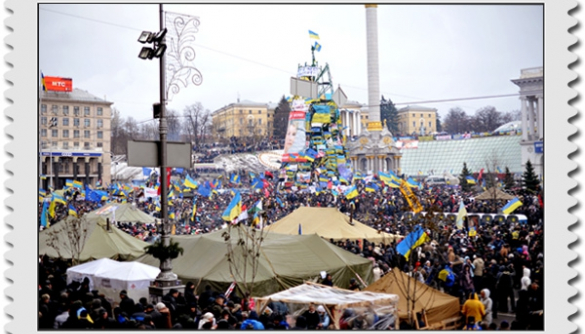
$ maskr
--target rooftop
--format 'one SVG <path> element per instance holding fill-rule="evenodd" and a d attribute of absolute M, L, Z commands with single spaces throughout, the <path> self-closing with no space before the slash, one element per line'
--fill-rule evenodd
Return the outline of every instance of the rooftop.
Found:
<path fill-rule="evenodd" d="M 398 112 L 415 111 L 437 111 L 437 109 L 433 108 L 426 107 L 417 105 L 408 105 L 408 106 L 398 109 Z"/>
<path fill-rule="evenodd" d="M 91 102 L 96 103 L 109 104 L 113 104 L 113 102 L 106 101 L 106 100 L 93 95 L 86 91 L 78 88 L 74 88 L 72 92 L 64 92 L 46 91 L 42 91 L 41 99 L 63 100 L 70 101 Z"/>

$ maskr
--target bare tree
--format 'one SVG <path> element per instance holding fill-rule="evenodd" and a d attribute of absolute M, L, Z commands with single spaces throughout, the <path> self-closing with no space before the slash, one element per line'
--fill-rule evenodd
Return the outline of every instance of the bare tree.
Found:
<path fill-rule="evenodd" d="M 486 106 L 476 111 L 475 115 L 472 119 L 473 125 L 474 125 L 473 130 L 477 132 L 489 132 L 493 131 L 497 128 L 505 123 L 502 119 L 502 113 L 498 111 L 492 106 Z"/>
<path fill-rule="evenodd" d="M 189 136 L 189 139 L 193 144 L 196 148 L 200 145 L 205 142 L 205 139 L 211 125 L 211 114 L 209 110 L 205 109 L 201 103 L 199 102 L 186 107 L 183 112 L 183 115 L 185 119 L 184 126 L 185 133 Z"/>
<path fill-rule="evenodd" d="M 261 247 L 265 237 L 266 232 L 262 229 L 258 229 L 251 227 L 247 227 L 242 221 L 235 225 L 229 224 L 226 232 L 222 234 L 227 246 L 227 259 L 229 266 L 230 274 L 243 292 L 244 296 L 249 293 L 251 296 L 253 291 L 260 261 Z M 266 211 L 262 211 L 258 213 L 263 217 L 265 222 L 267 218 Z M 237 235 L 237 239 L 232 241 L 232 237 Z"/>
<path fill-rule="evenodd" d="M 451 108 L 448 113 L 442 125 L 443 130 L 449 133 L 453 134 L 462 133 L 470 130 L 470 118 L 463 109 L 457 107 L 455 108 Z"/>
<path fill-rule="evenodd" d="M 127 139 L 125 135 L 124 126 L 124 120 L 121 116 L 119 111 L 113 107 L 111 117 L 111 149 L 114 154 L 126 154 L 126 143 Z"/>
<path fill-rule="evenodd" d="M 89 223 L 85 217 L 78 218 L 71 216 L 69 216 L 53 227 L 47 232 L 48 236 L 46 243 L 46 245 L 55 249 L 60 258 L 66 255 L 71 255 L 72 265 L 75 265 L 80 263 L 81 254 L 85 246 L 85 244 L 89 235 L 88 230 Z"/>
<path fill-rule="evenodd" d="M 173 141 L 179 141 L 181 136 L 182 129 L 180 117 L 178 113 L 179 112 L 177 112 L 173 110 L 167 110 L 166 115 L 168 131 L 168 140 Z"/>

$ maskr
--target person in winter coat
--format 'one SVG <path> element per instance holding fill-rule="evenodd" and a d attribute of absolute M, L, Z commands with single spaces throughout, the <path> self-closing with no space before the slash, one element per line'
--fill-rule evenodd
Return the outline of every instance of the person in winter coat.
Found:
<path fill-rule="evenodd" d="M 330 318 L 327 313 L 323 305 L 319 305 L 317 308 L 317 312 L 319 316 L 320 320 L 319 324 L 317 325 L 317 329 L 323 329 L 323 330 L 328 328 L 330 323 Z"/>
<path fill-rule="evenodd" d="M 471 293 L 468 300 L 464 303 L 461 311 L 465 318 L 472 317 L 478 322 L 482 321 L 482 320 L 485 315 L 485 308 L 482 302 L 478 298 L 477 293 Z"/>
<path fill-rule="evenodd" d="M 531 270 L 528 268 L 524 267 L 523 270 L 523 276 L 521 279 L 520 284 L 521 282 L 521 286 L 520 290 L 525 291 L 527 291 L 532 282 L 531 281 L 530 277 L 531 273 Z"/>
<path fill-rule="evenodd" d="M 265 329 L 263 324 L 259 321 L 259 318 L 256 312 L 257 311 L 250 311 L 250 313 L 248 319 L 244 320 L 241 325 L 241 330 L 251 329 L 256 330 L 263 330 Z"/>
<path fill-rule="evenodd" d="M 492 311 L 493 302 L 491 298 L 490 297 L 490 290 L 488 289 L 482 289 L 480 295 L 480 300 L 484 306 L 485 311 L 485 315 L 483 319 L 483 320 L 487 325 L 491 324 L 493 320 Z"/>

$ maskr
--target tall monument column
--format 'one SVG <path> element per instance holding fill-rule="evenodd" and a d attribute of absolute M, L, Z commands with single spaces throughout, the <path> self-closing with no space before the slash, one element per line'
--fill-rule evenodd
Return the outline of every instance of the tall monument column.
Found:
<path fill-rule="evenodd" d="M 378 47 L 377 13 L 377 4 L 365 4 L 366 12 L 367 49 L 368 73 L 368 98 L 369 120 L 367 127 L 368 131 L 382 131 L 382 125 L 380 121 L 380 99 L 381 99 L 379 83 L 379 70 Z"/>

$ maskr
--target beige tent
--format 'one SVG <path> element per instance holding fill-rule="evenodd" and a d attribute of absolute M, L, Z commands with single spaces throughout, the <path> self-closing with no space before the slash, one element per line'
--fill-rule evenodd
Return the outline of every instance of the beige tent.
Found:
<path fill-rule="evenodd" d="M 301 284 L 305 281 L 317 278 L 322 270 L 331 274 L 335 284 L 341 287 L 348 287 L 350 278 L 356 278 L 356 272 L 368 285 L 373 280 L 372 261 L 356 255 L 326 241 L 316 235 L 288 235 L 273 233 L 264 233 L 264 239 L 258 252 L 257 272 L 254 279 L 253 296 L 263 296 L 290 288 Z M 215 291 L 225 291 L 234 280 L 238 281 L 238 292 L 245 282 L 249 285 L 252 281 L 252 267 L 251 262 L 246 266 L 241 254 L 249 254 L 250 246 L 238 245 L 238 240 L 249 240 L 246 236 L 252 233 L 259 234 L 258 230 L 242 226 L 237 226 L 201 235 L 172 235 L 171 240 L 178 243 L 184 249 L 184 253 L 172 261 L 173 271 L 183 282 L 192 281 L 198 286 L 198 291 L 202 291 L 205 285 L 209 284 Z M 233 248 L 233 263 L 239 264 L 240 274 L 230 272 L 226 238 L 228 236 Z M 145 255 L 136 261 L 158 267 L 159 261 L 150 255 Z"/>
<path fill-rule="evenodd" d="M 133 204 L 127 203 L 108 203 L 100 208 L 91 212 L 87 213 L 87 218 L 107 217 L 118 222 L 147 223 L 155 223 L 155 218 L 149 215 L 137 208 Z"/>
<path fill-rule="evenodd" d="M 408 308 L 407 295 L 416 300 L 414 307 L 415 312 L 419 312 L 423 309 L 425 309 L 429 326 L 460 315 L 460 303 L 458 298 L 441 292 L 431 287 L 412 278 L 395 267 L 391 272 L 385 275 L 377 281 L 367 287 L 365 291 L 377 292 L 395 294 L 399 296 L 398 312 L 400 319 L 408 319 L 407 310 Z"/>
<path fill-rule="evenodd" d="M 87 215 L 82 218 L 82 229 L 77 229 L 76 218 L 70 216 L 46 229 L 39 233 L 39 255 L 46 255 L 53 258 L 72 259 L 73 257 L 79 257 L 80 262 L 103 258 L 108 258 L 116 260 L 126 260 L 130 261 L 144 254 L 144 248 L 148 244 L 118 229 L 110 224 L 109 229 L 107 225 L 105 216 L 99 216 L 92 218 Z M 80 240 L 79 246 L 75 246 L 75 240 Z M 76 249 L 80 251 L 78 256 L 76 256 L 77 253 Z"/>
<path fill-rule="evenodd" d="M 310 234 L 314 233 L 326 239 L 343 240 L 347 239 L 351 240 L 366 239 L 378 243 L 389 243 L 401 237 L 399 236 L 378 231 L 354 219 L 351 226 L 349 222 L 351 218 L 334 208 L 300 207 L 288 215 L 278 221 L 267 227 L 268 231 L 284 234 L 292 234 L 297 235 L 299 232 L 299 224 L 303 234 Z"/>
<path fill-rule="evenodd" d="M 486 191 L 479 195 L 475 197 L 475 200 L 510 200 L 514 198 L 514 196 L 508 194 L 494 187 L 487 189 Z"/>

